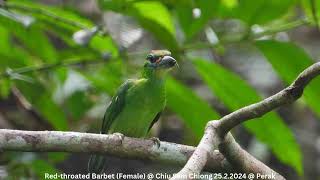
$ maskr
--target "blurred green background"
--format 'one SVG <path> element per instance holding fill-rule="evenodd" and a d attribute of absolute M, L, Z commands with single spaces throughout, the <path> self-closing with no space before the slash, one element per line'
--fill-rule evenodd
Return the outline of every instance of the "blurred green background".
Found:
<path fill-rule="evenodd" d="M 256 102 L 277 92 L 293 81 L 301 71 L 319 59 L 320 35 L 319 29 L 320 1 L 314 0 L 180 0 L 70 0 L 41 0 L 37 1 L 17 0 L 0 0 L 0 128 L 31 130 L 52 130 L 90 132 L 96 132 L 109 101 L 118 86 L 126 79 L 139 77 L 142 64 L 148 52 L 153 49 L 168 49 L 179 62 L 180 68 L 174 70 L 167 82 L 167 107 L 160 121 L 152 130 L 149 136 L 158 136 L 161 140 L 191 145 L 196 145 L 203 132 L 206 122 L 220 117 L 249 104 Z M 320 103 L 320 78 L 316 78 L 306 89 L 302 98 L 292 105 L 288 105 L 255 120 L 247 122 L 233 130 L 233 134 L 241 145 L 250 153 L 289 179 L 320 179 L 320 135 L 319 131 Z M 82 154 L 2 152 L 0 158 L 0 177 L 15 179 L 42 179 L 45 172 L 85 173 L 88 155 Z M 177 172 L 180 167 L 171 167 L 161 164 L 110 157 L 107 172 Z"/>

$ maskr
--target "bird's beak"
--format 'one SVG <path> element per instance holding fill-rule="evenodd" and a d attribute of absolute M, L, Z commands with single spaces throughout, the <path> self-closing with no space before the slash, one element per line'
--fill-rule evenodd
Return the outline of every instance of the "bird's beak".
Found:
<path fill-rule="evenodd" d="M 177 62 L 173 57 L 169 56 L 164 56 L 159 64 L 160 67 L 165 68 L 170 68 L 176 65 L 177 63 Z"/>

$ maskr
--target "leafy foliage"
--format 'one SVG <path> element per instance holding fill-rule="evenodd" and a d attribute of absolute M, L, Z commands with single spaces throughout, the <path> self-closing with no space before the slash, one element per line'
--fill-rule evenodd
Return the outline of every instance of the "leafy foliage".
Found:
<path fill-rule="evenodd" d="M 97 0 L 99 8 L 103 11 L 111 11 L 129 17 L 155 38 L 157 46 L 171 50 L 183 66 L 187 63 L 187 71 L 183 68 L 175 78 L 169 78 L 167 82 L 167 105 L 193 132 L 197 141 L 202 135 L 206 122 L 213 119 L 219 119 L 218 109 L 214 109 L 207 101 L 197 95 L 187 82 L 191 82 L 200 76 L 203 82 L 222 103 L 231 111 L 261 100 L 260 93 L 238 75 L 222 66 L 204 59 L 202 53 L 191 53 L 201 49 L 207 49 L 206 53 L 217 52 L 213 54 L 223 56 L 221 49 L 228 49 L 227 42 L 215 44 L 203 43 L 208 35 L 208 29 L 217 35 L 219 39 L 224 39 L 233 28 L 232 24 L 241 24 L 245 32 L 244 36 L 231 42 L 240 44 L 240 40 L 249 43 L 253 42 L 263 54 L 281 79 L 287 84 L 291 83 L 300 72 L 314 62 L 300 47 L 290 42 L 279 42 L 272 39 L 276 33 L 296 27 L 300 23 L 289 23 L 297 17 L 295 8 L 301 6 L 308 19 L 306 21 L 311 27 L 319 25 L 319 1 L 303 0 L 301 5 L 295 0 L 258 0 L 254 1 L 244 0 L 188 0 L 184 1 L 170 0 L 161 1 L 157 0 Z M 134 59 L 103 29 L 99 29 L 97 33 L 89 37 L 87 45 L 80 45 L 75 42 L 72 36 L 78 31 L 84 32 L 100 26 L 101 22 L 86 17 L 72 7 L 60 6 L 50 6 L 33 1 L 21 0 L 10 0 L 0 10 L 0 100 L 10 99 L 14 90 L 21 94 L 21 98 L 31 104 L 32 108 L 40 115 L 44 124 L 48 123 L 53 129 L 60 130 L 74 129 L 77 125 L 85 123 L 88 119 L 88 114 L 97 107 L 102 99 L 112 96 L 119 85 L 126 79 L 132 76 L 136 77 L 140 70 L 141 64 L 138 69 L 130 59 Z M 290 129 L 276 112 L 270 112 L 265 116 L 256 120 L 250 121 L 244 124 L 247 130 L 268 146 L 279 160 L 295 169 L 298 173 L 302 175 L 302 157 L 300 149 Z M 307 87 L 303 96 L 306 103 L 320 118 L 319 92 L 320 79 L 318 78 Z M 39 176 L 45 169 L 51 172 L 58 172 L 52 165 L 65 157 L 48 154 L 48 162 L 39 156 L 34 162 L 32 168 Z M 252 27 L 258 27 L 262 29 L 262 34 L 270 36 L 258 36 L 268 40 L 254 42 L 256 35 Z M 74 66 L 66 66 L 65 62 L 79 62 Z M 190 53 L 194 56 L 192 63 L 188 62 Z M 101 60 L 98 65 L 92 63 L 97 60 Z M 197 73 L 193 74 L 194 69 Z"/>
<path fill-rule="evenodd" d="M 203 79 L 212 91 L 230 110 L 234 111 L 242 107 L 258 102 L 262 99 L 258 93 L 247 83 L 236 75 L 217 64 L 211 63 L 205 60 L 197 59 L 193 61 L 197 70 Z M 281 160 L 291 165 L 300 173 L 302 172 L 301 160 L 301 151 L 290 130 L 276 113 L 271 112 L 266 115 L 256 120 L 245 122 L 244 126 L 260 140 L 268 145 L 279 158 Z M 290 153 L 287 153 L 286 147 L 290 147 Z"/>
<path fill-rule="evenodd" d="M 297 76 L 301 72 L 313 63 L 313 61 L 302 49 L 291 43 L 279 42 L 268 40 L 270 41 L 260 41 L 256 43 L 258 47 L 263 53 L 282 79 L 288 84 L 292 82 Z M 320 94 L 316 93 L 320 91 L 320 79 L 316 78 L 307 86 L 305 90 L 303 95 L 305 100 L 312 110 L 320 116 L 320 106 L 319 102 Z"/>
<path fill-rule="evenodd" d="M 178 45 L 175 36 L 175 30 L 171 16 L 168 10 L 162 3 L 153 1 L 144 1 L 138 2 L 140 1 L 120 0 L 122 1 L 114 0 L 109 1 L 99 1 L 101 7 L 104 9 L 122 13 L 126 15 L 134 17 L 143 27 L 153 33 L 156 38 L 174 53 L 178 50 Z"/>
<path fill-rule="evenodd" d="M 319 27 L 320 19 L 319 20 L 320 16 L 320 10 L 319 12 L 320 6 L 320 2 L 315 0 L 302 0 L 302 4 L 307 16 L 311 19 L 312 19 L 312 23 Z"/>
<path fill-rule="evenodd" d="M 201 138 L 206 124 L 209 120 L 218 119 L 219 116 L 218 113 L 213 110 L 208 103 L 207 103 L 195 94 L 193 91 L 177 81 L 171 78 L 167 82 L 166 86 L 167 90 L 167 99 L 168 107 L 178 114 L 185 121 L 186 125 L 190 127 L 194 132 L 198 138 Z"/>
<path fill-rule="evenodd" d="M 218 11 L 220 6 L 221 6 L 220 1 L 216 0 L 209 1 L 207 0 L 198 0 L 200 1 L 195 1 L 195 5 L 193 7 L 191 4 L 187 4 L 183 5 L 177 7 L 177 14 L 182 28 L 186 36 L 186 39 L 189 39 L 199 32 L 217 12 Z M 200 17 L 196 17 L 194 14 L 194 7 L 199 8 L 201 15 Z"/>
<path fill-rule="evenodd" d="M 280 1 L 274 0 L 266 1 L 262 0 L 258 0 L 253 2 L 249 0 L 242 0 L 238 5 L 235 10 L 235 17 L 239 18 L 248 23 L 249 24 L 263 24 L 271 21 L 275 19 L 282 16 L 286 13 L 287 13 L 289 8 L 293 6 L 296 2 L 296 0 L 284 0 Z"/>

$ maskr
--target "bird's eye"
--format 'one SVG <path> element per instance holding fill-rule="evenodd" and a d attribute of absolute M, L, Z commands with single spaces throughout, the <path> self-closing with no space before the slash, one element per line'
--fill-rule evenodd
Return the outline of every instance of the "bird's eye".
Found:
<path fill-rule="evenodd" d="M 152 63 L 154 63 L 156 60 L 156 56 L 152 54 L 148 54 L 150 55 L 147 55 L 146 59 Z"/>

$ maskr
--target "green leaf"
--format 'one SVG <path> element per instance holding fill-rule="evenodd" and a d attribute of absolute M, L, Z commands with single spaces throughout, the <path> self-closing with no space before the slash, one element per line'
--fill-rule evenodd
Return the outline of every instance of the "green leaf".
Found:
<path fill-rule="evenodd" d="M 222 4 L 227 7 L 229 8 L 233 8 L 237 6 L 239 2 L 236 0 L 221 0 Z"/>
<path fill-rule="evenodd" d="M 221 2 L 218 0 L 196 0 L 198 1 L 194 1 L 194 5 L 192 6 L 188 6 L 188 4 L 182 5 L 180 5 L 176 7 L 177 13 L 179 20 L 179 22 L 185 34 L 187 40 L 191 39 L 198 32 L 203 29 L 203 28 L 209 21 L 213 16 L 217 14 L 221 7 Z M 197 7 L 200 11 L 200 16 L 198 17 L 194 17 L 193 14 L 193 10 Z"/>
<path fill-rule="evenodd" d="M 225 69 L 221 66 L 201 59 L 195 59 L 193 62 L 198 72 L 204 81 L 212 91 L 214 95 L 218 97 L 229 109 L 233 111 L 261 100 L 262 99 L 254 89 L 237 75 Z M 295 140 L 291 131 L 284 123 L 278 115 L 274 112 L 271 112 L 258 119 L 249 121 L 244 123 L 244 126 L 260 140 L 268 145 L 274 153 L 280 160 L 296 169 L 299 174 L 302 174 L 302 165 L 301 152 L 299 146 Z"/>
<path fill-rule="evenodd" d="M 11 50 L 10 36 L 8 30 L 2 27 L 0 27 L 0 35 L 1 39 L 0 44 L 0 59 L 1 57 L 0 64 L 0 69 L 1 71 L 5 71 L 5 66 L 7 66 L 9 60 L 4 57 L 8 55 L 9 55 Z"/>
<path fill-rule="evenodd" d="M 28 16 L 24 15 L 11 12 L 6 10 L 2 8 L 0 8 L 0 16 L 6 17 L 7 18 L 11 20 L 19 23 L 26 27 L 28 27 L 35 21 L 33 17 Z"/>
<path fill-rule="evenodd" d="M 68 72 L 69 68 L 67 67 L 60 67 L 56 69 L 54 69 L 54 70 L 56 78 L 58 79 L 61 84 L 63 84 L 67 78 L 68 76 Z M 59 85 L 57 84 L 56 84 L 54 85 Z"/>
<path fill-rule="evenodd" d="M 32 65 L 32 61 L 30 56 L 25 50 L 18 46 L 14 46 L 14 44 L 11 36 L 13 32 L 20 28 L 24 28 L 20 26 L 13 26 L 15 27 L 9 26 L 0 26 L 0 35 L 1 39 L 0 44 L 0 56 L 1 60 L 0 61 L 0 71 L 3 72 L 10 68 L 12 69 L 24 66 Z"/>
<path fill-rule="evenodd" d="M 93 27 L 94 23 L 87 18 L 85 18 L 74 12 L 69 10 L 59 8 L 52 6 L 47 6 L 40 4 L 28 1 L 22 0 L 16 0 L 8 2 L 11 7 L 20 12 L 27 13 L 35 17 L 39 21 L 41 22 L 40 26 L 47 31 L 52 32 L 56 34 L 65 41 L 68 45 L 72 46 L 76 46 L 72 39 L 72 34 L 78 30 L 87 28 L 88 29 Z M 95 35 L 90 43 L 90 47 L 94 48 L 100 52 L 107 52 L 105 51 L 112 53 L 115 57 L 117 54 L 117 47 L 109 36 Z M 87 48 L 87 50 L 93 50 L 88 48 Z"/>
<path fill-rule="evenodd" d="M 16 11 L 17 12 L 29 15 L 35 18 L 36 18 L 36 24 L 44 29 L 49 32 L 52 32 L 59 35 L 59 37 L 63 39 L 68 44 L 73 42 L 71 38 L 73 32 L 80 29 L 80 28 L 69 24 L 64 21 L 60 21 L 59 17 L 68 22 L 72 21 L 73 20 L 66 18 L 70 16 L 71 15 L 69 15 L 59 8 L 56 8 L 51 6 L 47 6 L 35 3 L 30 1 L 21 0 L 12 0 L 14 1 L 7 2 L 7 4 L 10 8 L 11 9 Z M 80 18 L 74 18 L 73 21 L 78 23 L 79 25 L 82 19 Z"/>
<path fill-rule="evenodd" d="M 52 63 L 57 62 L 57 53 L 55 49 L 51 43 L 48 38 L 40 28 L 39 26 L 34 26 L 32 27 L 27 29 L 21 28 L 15 30 L 14 33 L 16 36 L 25 47 L 28 52 L 32 55 L 38 56 L 43 62 L 47 62 Z"/>
<path fill-rule="evenodd" d="M 234 17 L 242 20 L 246 22 L 250 25 L 255 24 L 263 24 L 280 17 L 287 13 L 289 9 L 295 5 L 296 1 L 297 0 L 254 0 L 256 1 L 248 0 L 241 0 L 238 5 L 234 11 Z"/>
<path fill-rule="evenodd" d="M 234 18 L 242 20 L 250 25 L 255 24 L 264 24 L 276 19 L 286 14 L 289 10 L 292 7 L 296 4 L 296 0 L 284 0 L 280 1 L 276 0 L 255 0 L 257 1 L 245 0 L 238 1 L 232 0 L 198 0 L 190 4 L 180 4 L 175 7 L 180 24 L 185 34 L 187 40 L 189 40 L 200 31 L 201 31 L 208 22 L 214 18 Z M 201 12 L 199 17 L 195 17 L 193 14 L 193 10 L 197 9 L 198 8 Z"/>
<path fill-rule="evenodd" d="M 68 157 L 69 153 L 61 152 L 49 152 L 47 153 L 48 157 L 48 161 L 52 163 L 56 163 L 64 161 L 67 157 Z"/>
<path fill-rule="evenodd" d="M 6 23 L 4 27 L 5 30 L 10 32 L 10 35 L 15 35 L 20 46 L 19 48 L 23 48 L 27 50 L 32 56 L 37 56 L 45 62 L 56 62 L 57 58 L 56 52 L 53 46 L 39 26 L 36 23 L 32 26 L 27 28 L 23 26 L 15 25 L 9 25 L 8 27 Z M 10 44 L 10 40 L 6 40 L 9 36 L 7 34 L 7 37 L 4 37 L 6 43 L 3 43 L 4 46 L 8 46 L 4 49 L 8 56 L 13 56 L 11 51 L 8 50 L 9 44 Z M 0 11 L 2 10 L 1 8 Z M 1 20 L 0 23 L 2 22 Z"/>
<path fill-rule="evenodd" d="M 92 27 L 93 23 L 87 18 L 82 17 L 74 12 L 52 6 L 49 6 L 41 4 L 26 0 L 12 0 L 8 2 L 7 3 L 7 4 L 10 8 L 20 12 L 27 13 L 38 19 L 45 21 L 50 21 L 56 24 L 63 25 L 72 29 L 77 29 L 85 27 Z"/>
<path fill-rule="evenodd" d="M 98 35 L 97 35 L 93 37 L 90 42 L 90 47 L 91 47 L 98 51 L 102 53 L 110 53 L 113 57 L 117 57 L 118 55 L 118 49 L 117 47 L 110 36 L 106 36 L 102 37 Z"/>
<path fill-rule="evenodd" d="M 83 46 L 75 46 L 77 47 L 72 47 L 61 50 L 59 50 L 59 58 L 57 59 L 66 59 L 64 60 L 73 59 L 96 59 L 96 58 L 101 56 L 102 55 L 98 54 L 87 47 Z M 106 45 L 102 45 L 102 42 L 101 44 L 101 49 L 104 49 L 102 48 L 108 46 Z"/>
<path fill-rule="evenodd" d="M 62 173 L 61 171 L 57 169 L 51 164 L 43 160 L 39 159 L 36 159 L 38 160 L 34 160 L 30 165 L 32 166 L 30 166 L 36 174 L 39 177 L 37 178 L 45 179 L 44 176 L 46 173 L 54 175 L 54 174 L 58 173 L 58 174 Z M 57 179 L 61 179 L 58 175 Z"/>
<path fill-rule="evenodd" d="M 92 105 L 92 103 L 88 98 L 85 93 L 86 92 L 80 91 L 76 91 L 69 97 L 68 97 L 64 103 L 65 104 L 68 111 L 73 119 L 78 120 L 83 117 L 83 116 Z"/>
<path fill-rule="evenodd" d="M 6 79 L 1 79 L 1 76 L 0 78 L 0 99 L 3 98 L 7 98 L 9 96 L 10 90 L 10 84 L 11 86 L 10 80 Z"/>
<path fill-rule="evenodd" d="M 139 21 L 142 26 L 150 31 L 156 36 L 158 40 L 168 47 L 173 51 L 177 50 L 178 49 L 178 45 L 176 41 L 175 34 L 175 30 L 171 16 L 169 12 L 165 6 L 161 3 L 159 2 L 155 2 L 149 1 L 151 2 L 141 2 L 133 3 L 132 12 L 133 16 Z"/>
<path fill-rule="evenodd" d="M 18 88 L 26 98 L 47 121 L 51 124 L 52 124 L 55 129 L 60 130 L 67 130 L 67 120 L 64 113 L 60 107 L 54 102 L 50 94 L 44 86 L 38 82 L 35 82 L 31 84 L 26 82 L 20 81 L 15 81 L 15 85 L 16 84 Z"/>
<path fill-rule="evenodd" d="M 280 77 L 288 84 L 291 84 L 300 73 L 308 67 L 314 63 L 314 62 L 305 51 L 301 48 L 292 43 L 286 42 L 279 42 L 271 40 L 261 41 L 256 42 L 257 46 L 265 56 L 266 58 L 271 64 Z M 305 89 L 303 95 L 304 99 L 313 111 L 320 117 L 320 102 L 319 104 L 320 98 L 320 78 L 318 77 L 313 80 Z"/>
<path fill-rule="evenodd" d="M 161 2 L 153 1 L 128 1 L 110 0 L 108 1 L 99 1 L 100 7 L 106 10 L 111 10 L 122 13 L 126 15 L 134 17 L 141 25 L 143 27 L 148 30 L 162 43 L 166 46 L 174 53 L 178 50 L 178 46 L 175 35 L 175 30 L 171 15 L 167 8 Z"/>
<path fill-rule="evenodd" d="M 264 24 L 276 19 L 286 14 L 290 8 L 294 6 L 297 0 L 284 0 L 280 1 L 276 0 L 255 0 L 257 1 L 245 0 L 238 1 L 232 0 L 198 0 L 190 4 L 180 4 L 175 7 L 180 24 L 186 36 L 187 40 L 189 40 L 200 31 L 203 30 L 204 26 L 213 18 L 235 18 L 240 19 L 246 22 L 250 25 L 255 24 Z M 192 11 L 197 8 L 201 11 L 200 17 L 194 17 Z"/>
<path fill-rule="evenodd" d="M 135 16 L 139 16 L 140 18 L 147 19 L 156 23 L 160 26 L 164 27 L 167 31 L 173 35 L 175 34 L 175 28 L 174 28 L 170 13 L 167 9 L 162 3 L 158 2 L 154 2 L 150 1 L 151 2 L 139 2 L 133 3 L 133 9 L 136 11 L 133 13 L 136 13 Z"/>
<path fill-rule="evenodd" d="M 302 0 L 302 5 L 304 10 L 306 14 L 309 18 L 309 19 L 314 21 L 312 21 L 315 25 L 319 25 L 320 23 L 320 1 L 316 0 Z"/>
<path fill-rule="evenodd" d="M 210 120 L 218 119 L 219 117 L 218 113 L 213 110 L 208 103 L 195 94 L 192 90 L 172 78 L 168 78 L 166 83 L 167 95 L 167 105 L 170 109 L 178 114 L 184 121 L 187 126 L 192 129 L 198 139 L 202 137 L 206 123 Z"/>
<path fill-rule="evenodd" d="M 113 95 L 118 87 L 119 87 L 124 80 L 123 77 L 123 65 L 121 61 L 119 60 L 112 60 L 102 67 L 98 69 L 96 69 L 92 72 L 83 72 L 84 76 L 92 83 L 94 87 L 103 92 L 107 92 L 108 94 Z"/>

